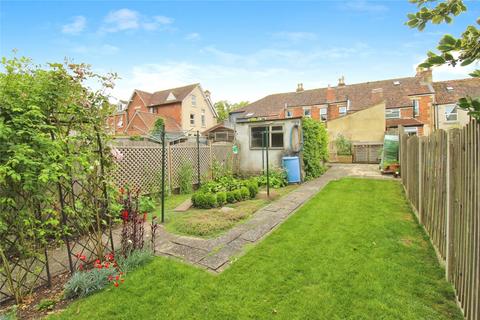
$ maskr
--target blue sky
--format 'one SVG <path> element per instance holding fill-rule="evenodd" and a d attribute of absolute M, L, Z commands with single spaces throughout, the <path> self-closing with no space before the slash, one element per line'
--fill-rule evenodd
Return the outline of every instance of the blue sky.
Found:
<path fill-rule="evenodd" d="M 352 0 L 348 1 L 315 1 L 303 2 L 247 1 L 241 2 L 223 1 L 197 2 L 123 1 L 56 1 L 50 2 L 0 1 L 0 50 L 2 56 L 11 56 L 13 47 L 18 49 L 19 55 L 29 56 L 37 63 L 60 61 L 67 57 L 76 62 L 86 62 L 99 72 L 117 72 L 121 78 L 112 94 L 118 98 L 128 98 L 134 88 L 152 91 L 198 82 L 211 91 L 214 100 L 226 99 L 234 102 L 242 100 L 253 101 L 268 94 L 295 90 L 297 83 L 302 82 L 305 89 L 334 85 L 343 74 L 347 84 L 413 75 L 415 66 L 424 59 L 427 50 L 434 48 L 443 33 L 458 35 L 480 15 L 480 3 L 468 2 L 469 12 L 456 18 L 452 25 L 428 26 L 424 32 L 410 29 L 404 25 L 407 13 L 415 11 L 415 6 L 406 1 L 374 1 Z M 470 69 L 448 68 L 444 67 L 434 70 L 434 79 L 466 78 Z"/>

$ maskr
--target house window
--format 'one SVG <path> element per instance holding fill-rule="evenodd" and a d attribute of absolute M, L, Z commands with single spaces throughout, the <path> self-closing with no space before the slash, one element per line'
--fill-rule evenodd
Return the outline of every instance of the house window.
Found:
<path fill-rule="evenodd" d="M 192 107 L 195 107 L 196 105 L 196 97 L 195 95 L 191 95 L 191 101 Z"/>
<path fill-rule="evenodd" d="M 413 100 L 413 113 L 414 117 L 418 116 L 419 114 L 419 100 L 415 100 L 417 99 Z"/>
<path fill-rule="evenodd" d="M 326 121 L 327 119 L 327 108 L 321 108 L 320 111 L 320 120 L 322 121 Z"/>
<path fill-rule="evenodd" d="M 347 111 L 347 107 L 339 107 L 339 115 L 342 116 L 346 115 Z"/>
<path fill-rule="evenodd" d="M 205 111 L 203 108 L 201 111 L 201 121 L 202 127 L 206 127 L 206 120 Z"/>
<path fill-rule="evenodd" d="M 264 141 L 264 133 L 268 130 L 269 136 L 268 134 L 269 147 L 274 148 L 284 148 L 284 137 L 283 126 L 279 125 L 274 125 L 272 126 L 261 126 L 251 127 L 251 131 L 250 144 L 251 148 L 261 148 L 265 146 Z"/>
<path fill-rule="evenodd" d="M 417 135 L 418 135 L 418 127 L 405 127 L 404 130 L 405 133 L 410 136 Z"/>
<path fill-rule="evenodd" d="M 149 107 L 148 109 L 150 113 L 154 113 L 154 114 L 158 113 L 158 112 L 157 108 L 153 107 Z"/>
<path fill-rule="evenodd" d="M 400 109 L 386 109 L 385 112 L 385 118 L 388 119 L 396 119 L 400 118 Z"/>
<path fill-rule="evenodd" d="M 287 110 L 286 113 L 286 117 L 289 118 L 293 117 L 293 112 L 291 110 Z"/>
<path fill-rule="evenodd" d="M 123 128 L 123 119 L 120 119 L 117 124 L 117 127 L 121 128 L 122 126 Z"/>
<path fill-rule="evenodd" d="M 457 106 L 455 105 L 451 105 L 453 106 L 446 106 L 445 109 L 445 120 L 448 121 L 457 121 L 458 112 L 457 111 Z"/>
<path fill-rule="evenodd" d="M 193 126 L 195 125 L 195 116 L 194 114 L 190 114 L 190 125 Z"/>
<path fill-rule="evenodd" d="M 306 107 L 304 108 L 303 109 L 303 115 L 306 117 L 311 117 L 311 109 L 310 107 Z"/>

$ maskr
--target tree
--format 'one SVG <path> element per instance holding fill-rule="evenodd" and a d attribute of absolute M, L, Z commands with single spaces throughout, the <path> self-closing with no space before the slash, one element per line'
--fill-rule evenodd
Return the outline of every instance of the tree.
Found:
<path fill-rule="evenodd" d="M 218 114 L 218 116 L 217 121 L 220 122 L 225 120 L 228 119 L 229 113 L 237 109 L 247 106 L 250 103 L 247 101 L 243 101 L 236 103 L 231 104 L 231 103 L 225 100 L 222 100 L 215 103 L 215 108 Z"/>
<path fill-rule="evenodd" d="M 429 51 L 427 54 L 427 59 L 419 67 L 430 67 L 448 64 L 454 67 L 458 65 L 467 66 L 480 60 L 480 30 L 474 25 L 469 25 L 458 39 L 453 36 L 448 34 L 443 36 L 437 47 L 439 54 Z M 412 28 L 416 28 L 421 32 L 429 22 L 433 24 L 447 23 L 451 23 L 454 17 L 466 12 L 467 8 L 463 0 L 449 0 L 445 1 L 433 0 L 409 0 L 418 6 L 419 11 L 408 15 L 407 25 Z M 459 100 L 459 107 L 468 111 L 469 115 L 480 120 L 480 99 L 473 97 L 464 97 Z M 469 75 L 475 77 L 480 77 L 480 70 L 477 69 Z M 475 23 L 480 26 L 480 18 L 478 18 Z"/>

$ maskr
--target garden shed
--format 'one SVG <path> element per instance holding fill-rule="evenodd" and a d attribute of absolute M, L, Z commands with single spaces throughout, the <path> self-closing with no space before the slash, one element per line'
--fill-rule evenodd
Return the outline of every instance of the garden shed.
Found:
<path fill-rule="evenodd" d="M 271 168 L 282 167 L 282 157 L 288 155 L 296 155 L 300 152 L 302 144 L 302 124 L 301 117 L 294 118 L 278 119 L 247 119 L 249 120 L 238 119 L 235 125 L 236 135 L 236 142 L 240 147 L 240 171 L 247 173 L 257 173 L 262 171 L 265 165 L 265 153 L 263 133 L 268 131 L 269 151 L 269 164 Z"/>

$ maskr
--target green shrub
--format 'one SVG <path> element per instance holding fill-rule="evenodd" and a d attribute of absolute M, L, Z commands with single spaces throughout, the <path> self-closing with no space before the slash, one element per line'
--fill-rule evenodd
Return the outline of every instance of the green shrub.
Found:
<path fill-rule="evenodd" d="M 113 268 L 103 268 L 101 269 L 95 268 L 88 271 L 82 271 L 74 273 L 73 275 L 65 285 L 64 288 L 64 295 L 67 299 L 83 297 L 87 296 L 91 294 L 104 288 L 109 282 L 108 277 L 111 276 L 116 276 L 117 270 Z"/>
<path fill-rule="evenodd" d="M 259 190 L 258 183 L 256 180 L 250 180 L 246 185 L 249 191 L 250 197 L 250 198 L 254 199 L 258 193 Z"/>
<path fill-rule="evenodd" d="M 235 201 L 242 201 L 242 195 L 240 189 L 237 189 L 232 191 L 233 195 L 233 196 L 235 199 Z"/>
<path fill-rule="evenodd" d="M 56 303 L 56 301 L 49 299 L 43 299 L 37 304 L 36 308 L 38 311 L 42 311 L 51 310 L 55 307 Z"/>
<path fill-rule="evenodd" d="M 179 171 L 179 185 L 180 193 L 183 194 L 188 194 L 192 192 L 193 190 L 193 182 L 192 177 L 193 173 L 193 169 L 192 165 L 188 162 L 184 160 L 181 163 Z"/>
<path fill-rule="evenodd" d="M 208 206 L 207 200 L 206 198 L 206 194 L 201 192 L 196 192 L 195 195 L 194 199 L 195 207 L 202 208 L 207 208 Z"/>
<path fill-rule="evenodd" d="M 325 169 L 324 162 L 328 160 L 328 135 L 325 126 L 320 122 L 310 118 L 302 118 L 303 140 L 303 164 L 305 172 L 305 178 L 308 180 L 319 176 L 324 173 Z"/>
<path fill-rule="evenodd" d="M 335 145 L 337 150 L 337 155 L 342 155 L 347 156 L 352 155 L 352 142 L 348 139 L 342 135 L 340 134 L 335 141 Z"/>
<path fill-rule="evenodd" d="M 120 256 L 117 258 L 117 262 L 121 270 L 126 273 L 131 271 L 139 267 L 148 263 L 153 259 L 153 255 L 151 250 L 142 249 L 140 250 L 135 250 L 130 253 L 127 258 Z"/>
<path fill-rule="evenodd" d="M 217 206 L 217 198 L 216 194 L 212 193 L 208 193 L 206 194 L 205 194 L 207 206 L 207 208 L 213 208 Z"/>
<path fill-rule="evenodd" d="M 217 200 L 218 206 L 222 206 L 226 203 L 227 199 L 227 195 L 226 192 L 222 191 L 216 194 L 217 196 Z"/>
<path fill-rule="evenodd" d="M 250 196 L 250 192 L 248 188 L 246 187 L 242 187 L 240 190 L 242 200 L 248 200 Z"/>
<path fill-rule="evenodd" d="M 141 196 L 139 200 L 139 208 L 140 212 L 152 212 L 155 208 L 156 207 L 155 204 L 154 200 L 153 200 L 149 197 L 145 196 Z"/>
<path fill-rule="evenodd" d="M 228 204 L 229 203 L 233 203 L 236 202 L 236 201 L 233 191 L 227 191 L 226 195 L 227 199 Z"/>
<path fill-rule="evenodd" d="M 269 171 L 269 183 L 270 187 L 275 188 L 280 188 L 285 186 L 288 184 L 287 177 L 285 170 L 279 168 L 275 168 L 270 170 Z M 267 185 L 267 176 L 268 175 L 264 174 L 257 178 L 257 181 L 258 185 L 265 186 Z"/>

